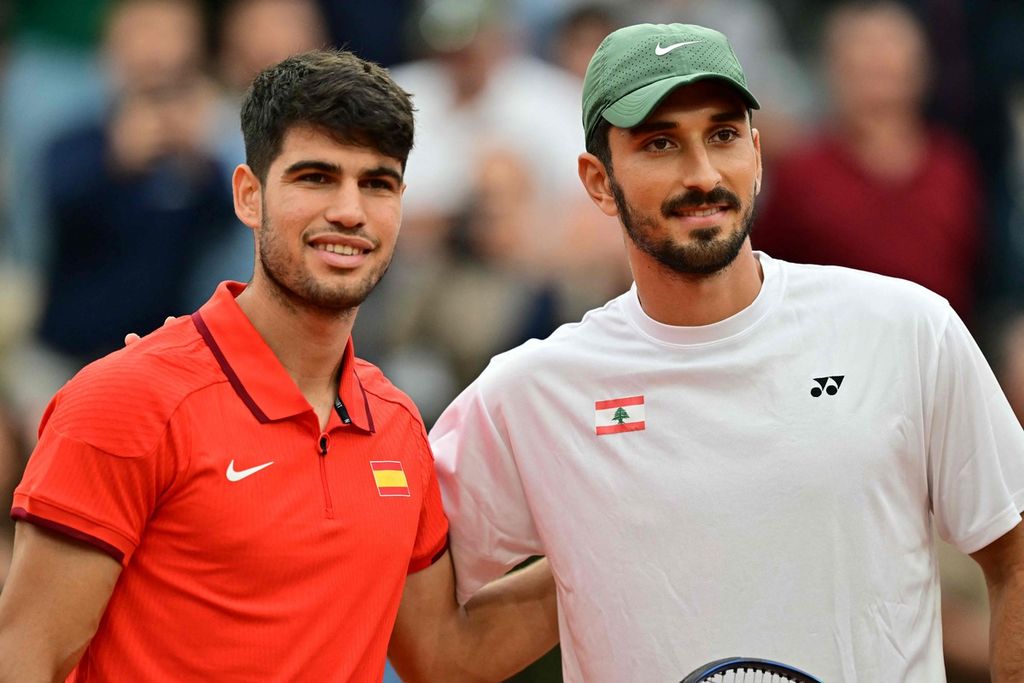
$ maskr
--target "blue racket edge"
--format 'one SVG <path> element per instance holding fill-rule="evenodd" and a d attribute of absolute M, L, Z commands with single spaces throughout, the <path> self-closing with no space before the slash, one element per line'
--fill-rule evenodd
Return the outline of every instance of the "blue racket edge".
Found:
<path fill-rule="evenodd" d="M 703 665 L 683 679 L 680 683 L 699 683 L 714 675 L 737 670 L 777 674 L 787 677 L 795 683 L 823 683 L 820 679 L 794 667 L 778 662 L 762 659 L 738 657 L 731 657 L 713 661 Z"/>

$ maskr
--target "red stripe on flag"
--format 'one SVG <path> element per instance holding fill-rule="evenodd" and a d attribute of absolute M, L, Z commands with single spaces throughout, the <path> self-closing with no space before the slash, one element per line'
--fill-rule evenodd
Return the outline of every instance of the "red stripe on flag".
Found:
<path fill-rule="evenodd" d="M 642 396 L 637 396 L 599 401 L 595 401 L 595 410 L 601 410 L 623 406 L 640 405 L 644 405 L 644 397 Z"/>
<path fill-rule="evenodd" d="M 620 425 L 600 426 L 596 427 L 596 435 L 605 435 L 624 432 L 629 432 L 643 430 L 645 429 L 645 421 L 639 421 L 641 422 L 625 423 Z"/>
<path fill-rule="evenodd" d="M 378 487 L 379 496 L 410 496 L 410 491 L 408 487 Z"/>
<path fill-rule="evenodd" d="M 393 461 L 370 461 L 371 467 L 374 471 L 404 471 L 401 462 Z"/>

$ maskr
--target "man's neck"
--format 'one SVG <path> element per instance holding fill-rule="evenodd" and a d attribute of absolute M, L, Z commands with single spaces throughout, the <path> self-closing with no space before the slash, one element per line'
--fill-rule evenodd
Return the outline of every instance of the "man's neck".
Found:
<path fill-rule="evenodd" d="M 756 299 L 761 287 L 763 276 L 760 264 L 754 255 L 748 240 L 735 260 L 723 270 L 709 276 L 687 276 L 666 272 L 666 267 L 639 251 L 630 253 L 634 276 L 641 305 L 648 316 L 663 324 L 677 326 L 700 326 L 712 324 L 726 319 L 746 308 Z"/>
<path fill-rule="evenodd" d="M 341 313 L 324 311 L 301 305 L 293 305 L 271 291 L 269 283 L 262 283 L 256 280 L 237 297 L 237 303 L 280 362 L 319 417 L 321 428 L 325 426 L 336 396 L 344 350 L 354 324 L 356 309 Z"/>

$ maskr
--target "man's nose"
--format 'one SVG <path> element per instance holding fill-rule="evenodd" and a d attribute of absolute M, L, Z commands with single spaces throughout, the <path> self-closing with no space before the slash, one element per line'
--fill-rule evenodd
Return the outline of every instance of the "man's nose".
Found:
<path fill-rule="evenodd" d="M 689 189 L 698 189 L 706 194 L 722 183 L 722 176 L 716 167 L 706 148 L 702 146 L 696 146 L 683 156 L 680 162 L 683 170 L 683 183 Z"/>
<path fill-rule="evenodd" d="M 357 182 L 353 179 L 352 181 L 340 182 L 325 213 L 325 218 L 333 224 L 349 229 L 361 227 L 366 221 L 366 216 L 363 204 L 363 195 Z"/>

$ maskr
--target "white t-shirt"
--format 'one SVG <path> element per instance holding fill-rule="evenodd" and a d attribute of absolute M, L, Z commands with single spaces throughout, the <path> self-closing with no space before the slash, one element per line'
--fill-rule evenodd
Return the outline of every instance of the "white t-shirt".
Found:
<path fill-rule="evenodd" d="M 945 301 L 915 284 L 847 269 L 791 264 L 758 254 L 764 273 L 764 286 L 751 306 L 724 321 L 703 327 L 670 327 L 644 314 L 634 289 L 542 341 L 534 340 L 495 358 L 484 373 L 450 406 L 430 433 L 446 508 L 461 601 L 530 555 L 547 554 L 556 577 L 564 673 L 567 681 L 677 681 L 704 661 L 739 655 L 786 661 L 830 682 L 944 681 L 933 529 L 965 553 L 977 551 L 1017 525 L 1024 502 L 1024 434 L 973 339 Z"/>

